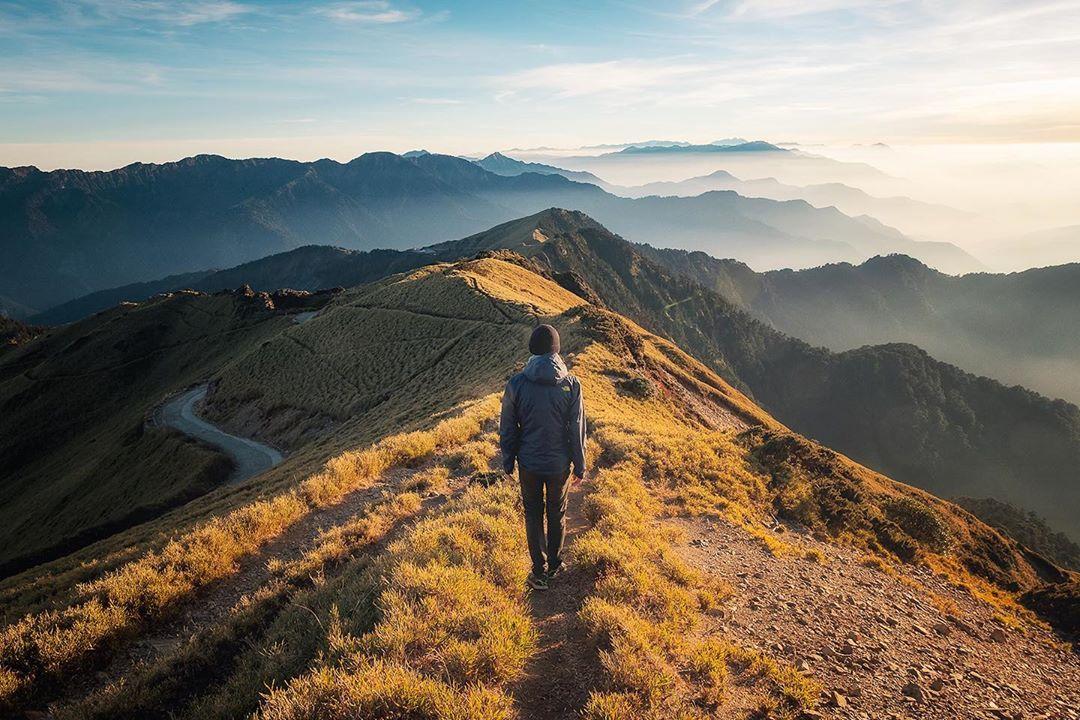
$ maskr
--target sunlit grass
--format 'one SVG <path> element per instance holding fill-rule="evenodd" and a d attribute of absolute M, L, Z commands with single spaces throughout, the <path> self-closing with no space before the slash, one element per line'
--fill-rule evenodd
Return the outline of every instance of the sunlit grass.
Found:
<path fill-rule="evenodd" d="M 481 432 L 482 422 L 497 408 L 498 396 L 492 396 L 459 416 L 442 421 L 430 430 L 391 436 L 366 449 L 340 455 L 327 462 L 324 470 L 304 480 L 299 487 L 273 498 L 244 506 L 222 517 L 212 519 L 166 545 L 161 551 L 151 553 L 79 588 L 78 601 L 68 608 L 32 615 L 5 628 L 0 636 L 0 674 L 1 702 L 31 689 L 34 683 L 73 669 L 89 654 L 107 649 L 108 644 L 162 613 L 196 589 L 234 573 L 238 558 L 251 553 L 313 510 L 338 502 L 348 493 L 373 485 L 389 467 L 416 462 L 441 448 L 459 445 Z"/>

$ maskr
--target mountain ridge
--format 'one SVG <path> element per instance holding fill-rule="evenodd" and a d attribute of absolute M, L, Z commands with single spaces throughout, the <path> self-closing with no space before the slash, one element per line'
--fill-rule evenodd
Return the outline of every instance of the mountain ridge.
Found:
<path fill-rule="evenodd" d="M 974 711 L 992 701 L 1035 711 L 1050 698 L 1072 702 L 1080 667 L 1020 601 L 1029 591 L 1065 597 L 1068 576 L 944 500 L 890 480 L 788 430 L 696 359 L 628 319 L 589 303 L 527 267 L 547 254 L 511 261 L 490 257 L 431 265 L 336 294 L 318 315 L 238 352 L 222 373 L 215 371 L 210 403 L 239 423 L 256 407 L 278 413 L 317 408 L 345 419 L 300 443 L 284 464 L 237 487 L 219 488 L 160 518 L 0 585 L 5 611 L 22 610 L 0 633 L 0 703 L 15 711 L 43 709 L 86 717 L 173 715 L 200 719 L 254 715 L 260 719 L 366 717 L 390 706 L 420 715 L 510 719 L 520 714 L 600 718 L 612 707 L 628 716 L 749 716 L 763 709 L 795 717 L 855 701 L 868 712 Z M 588 398 L 594 448 L 592 477 L 575 492 L 568 549 L 573 564 L 547 599 L 525 593 L 527 565 L 514 485 L 500 479 L 494 429 L 500 387 L 517 365 L 530 330 L 540 319 L 560 326 L 566 355 Z M 941 667 L 991 678 L 995 686 L 946 685 Z M 538 220 L 551 235 L 539 248 L 568 243 L 552 231 L 575 220 L 565 215 Z M 158 311 L 204 301 L 206 296 L 180 294 L 151 303 Z M 529 679 L 559 677 L 559 693 L 538 700 Z M 871 637 L 888 641 L 895 669 L 875 661 Z M 139 309 L 129 309 L 110 326 L 120 337 Z M 398 378 L 383 398 L 379 372 Z M 662 694 L 652 690 L 657 671 L 669 680 Z M 630 258 L 638 270 L 656 272 L 646 259 Z M 996 690 L 1006 677 L 1016 690 Z"/>
<path fill-rule="evenodd" d="M 471 256 L 483 251 L 508 250 L 518 253 L 581 296 L 595 299 L 685 347 L 733 384 L 750 393 L 788 424 L 898 478 L 948 494 L 998 494 L 1047 516 L 1055 525 L 1077 532 L 1052 496 L 1067 478 L 1071 461 L 1080 455 L 1080 429 L 1076 407 L 980 378 L 938 361 L 917 346 L 894 342 L 834 354 L 776 331 L 745 311 L 760 294 L 761 277 L 739 262 L 707 259 L 722 269 L 727 286 L 719 287 L 719 272 L 684 280 L 686 269 L 669 261 L 693 255 L 634 245 L 607 231 L 601 224 L 581 212 L 552 209 L 512 221 L 460 240 L 433 245 L 423 250 L 360 255 L 369 279 L 419 265 Z M 1053 440 L 1042 449 L 1033 435 L 1022 441 L 1031 449 L 1032 459 L 1007 454 L 1010 421 L 1027 416 Z M 1034 462 L 1047 491 L 1036 499 L 1018 490 Z M 914 262 L 895 257 L 871 261 L 869 267 L 910 266 Z M 328 284 L 340 284 L 344 274 L 328 273 L 318 279 Z M 272 276 L 277 283 L 290 277 L 287 270 Z M 910 429 L 900 434 L 893 425 L 910 422 Z M 980 472 L 1004 486 L 980 480 Z M 1049 451 L 1054 459 L 1046 463 L 1039 459 Z M 695 267 L 713 267 L 700 258 Z M 910 454 L 920 458 L 914 465 L 906 459 Z M 845 411 L 821 412 L 835 405 Z M 234 274 L 228 281 L 243 280 L 243 274 Z M 669 260 L 657 264 L 657 252 Z"/>
<path fill-rule="evenodd" d="M 575 206 L 639 240 L 694 247 L 725 248 L 756 263 L 812 264 L 823 259 L 858 259 L 883 248 L 938 251 L 901 237 L 894 231 L 802 205 L 784 205 L 720 194 L 706 197 L 632 200 L 614 196 L 593 185 L 576 183 L 554 174 L 495 175 L 464 159 L 431 154 L 403 158 L 392 153 L 367 153 L 345 164 L 325 159 L 309 163 L 271 158 L 240 160 L 204 155 L 161 165 L 135 164 L 109 172 L 10 170 L 0 176 L 1 252 L 19 272 L 0 276 L 0 294 L 39 311 L 93 291 L 167 275 L 235 265 L 318 240 L 355 249 L 402 248 L 457 238 L 551 206 Z"/>

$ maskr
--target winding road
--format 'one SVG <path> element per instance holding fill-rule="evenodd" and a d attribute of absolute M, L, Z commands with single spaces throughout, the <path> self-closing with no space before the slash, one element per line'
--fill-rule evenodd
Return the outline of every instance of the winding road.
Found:
<path fill-rule="evenodd" d="M 201 385 L 184 392 L 163 404 L 155 413 L 156 424 L 173 428 L 218 448 L 233 460 L 236 467 L 230 479 L 231 484 L 239 482 L 279 464 L 283 459 L 282 453 L 273 448 L 250 439 L 229 434 L 198 416 L 194 405 L 206 397 L 207 385 Z"/>

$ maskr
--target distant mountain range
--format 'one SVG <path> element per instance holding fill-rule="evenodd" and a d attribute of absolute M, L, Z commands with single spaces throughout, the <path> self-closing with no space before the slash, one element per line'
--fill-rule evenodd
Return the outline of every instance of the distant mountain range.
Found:
<path fill-rule="evenodd" d="M 663 153 L 668 154 L 691 153 L 733 153 L 756 152 L 767 152 L 786 153 L 790 151 L 764 141 L 752 141 L 734 144 L 680 145 L 632 145 L 619 151 L 620 154 L 650 154 Z"/>
<path fill-rule="evenodd" d="M 835 182 L 855 185 L 878 194 L 894 194 L 903 182 L 866 163 L 838 160 L 809 152 L 800 147 L 787 147 L 759 140 L 734 144 L 690 144 L 645 146 L 633 145 L 598 154 L 535 153 L 529 159 L 576 171 L 589 171 L 619 186 L 630 186 L 659 181 L 679 181 L 724 170 L 742 177 L 760 178 L 773 177 L 784 183 L 799 185 L 810 185 Z"/>
<path fill-rule="evenodd" d="M 277 159 L 234 160 L 204 155 L 162 165 L 136 164 L 110 172 L 0 168 L 0 251 L 6 270 L 0 277 L 0 295 L 31 311 L 46 309 L 94 291 L 169 275 L 238 264 L 314 242 L 355 249 L 404 248 L 462 236 L 553 205 L 581 209 L 634 240 L 737 257 L 759 268 L 812 266 L 835 260 L 859 261 L 879 253 L 901 251 L 948 269 L 971 266 L 975 261 L 953 245 L 914 242 L 891 228 L 847 216 L 834 209 L 817 209 L 805 202 L 744 198 L 733 192 L 708 193 L 694 198 L 620 198 L 590 184 L 573 182 L 559 175 L 530 172 L 513 176 L 499 175 L 461 158 L 425 153 L 406 158 L 390 153 L 370 153 L 344 164 L 328 160 L 306 163 Z"/>
<path fill-rule="evenodd" d="M 947 495 L 993 496 L 1039 512 L 1059 528 L 1080 536 L 1080 527 L 1067 509 L 1080 500 L 1075 469 L 1080 461 L 1080 411 L 1076 406 L 972 375 L 936 359 L 914 345 L 891 342 L 836 354 L 794 338 L 766 324 L 765 298 L 786 298 L 782 292 L 762 289 L 793 273 L 755 273 L 743 264 L 630 244 L 582 213 L 551 209 L 462 239 L 415 250 L 362 253 L 310 246 L 228 270 L 196 277 L 194 287 L 213 291 L 247 282 L 258 288 L 291 287 L 309 289 L 362 282 L 441 260 L 452 260 L 482 252 L 510 250 L 536 263 L 575 293 L 604 304 L 678 343 L 753 397 L 786 424 L 899 479 Z M 805 314 L 828 314 L 822 305 L 807 301 Z M 865 264 L 865 268 L 900 260 L 887 258 Z M 799 308 L 800 299 L 792 295 L 788 307 Z M 840 315 L 832 321 L 840 325 L 851 321 Z M 974 333 L 980 318 L 971 317 Z"/>
<path fill-rule="evenodd" d="M 649 249 L 648 255 L 668 268 L 713 289 L 785 333 L 839 351 L 876 343 L 911 342 L 941 359 L 978 374 L 1029 387 L 1049 396 L 1080 402 L 1080 278 L 1080 263 L 1005 274 L 978 273 L 957 277 L 940 273 L 907 256 L 875 257 L 860 265 L 838 264 L 799 271 L 755 273 L 739 261 L 718 260 L 701 253 Z"/>
<path fill-rule="evenodd" d="M 858 188 L 840 183 L 826 183 L 803 186 L 788 185 L 773 178 L 742 180 L 723 169 L 710 174 L 676 182 L 657 182 L 631 187 L 607 186 L 608 191 L 628 197 L 642 197 L 650 195 L 671 196 L 691 196 L 715 190 L 731 190 L 748 197 L 760 197 L 782 200 L 802 199 L 817 207 L 833 206 L 851 216 L 868 215 L 882 222 L 921 237 L 948 237 L 963 227 L 964 223 L 972 219 L 971 214 L 947 206 L 919 201 L 904 196 L 882 197 L 873 196 Z"/>

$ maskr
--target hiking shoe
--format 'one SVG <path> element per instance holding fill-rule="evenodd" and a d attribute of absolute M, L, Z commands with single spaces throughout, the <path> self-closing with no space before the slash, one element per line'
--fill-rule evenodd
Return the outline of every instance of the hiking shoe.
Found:
<path fill-rule="evenodd" d="M 549 581 L 559 575 L 563 574 L 567 570 L 567 566 L 565 562 L 560 562 L 559 564 L 548 570 L 545 574 L 546 577 Z"/>
<path fill-rule="evenodd" d="M 544 591 L 549 589 L 548 581 L 544 575 L 538 575 L 534 573 L 530 573 L 525 581 L 527 585 L 534 590 L 540 591 Z"/>

